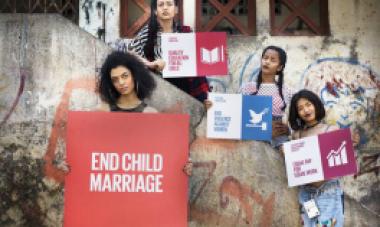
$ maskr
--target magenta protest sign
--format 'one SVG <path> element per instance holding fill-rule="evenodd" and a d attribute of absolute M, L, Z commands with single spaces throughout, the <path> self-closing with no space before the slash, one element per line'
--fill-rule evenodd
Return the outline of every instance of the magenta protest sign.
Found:
<path fill-rule="evenodd" d="M 288 142 L 284 144 L 285 160 L 288 179 L 288 183 L 289 187 L 325 180 L 331 179 L 347 175 L 354 174 L 357 172 L 357 167 L 352 143 L 350 130 L 347 128 L 321 134 L 316 136 L 306 137 L 301 139 Z"/>

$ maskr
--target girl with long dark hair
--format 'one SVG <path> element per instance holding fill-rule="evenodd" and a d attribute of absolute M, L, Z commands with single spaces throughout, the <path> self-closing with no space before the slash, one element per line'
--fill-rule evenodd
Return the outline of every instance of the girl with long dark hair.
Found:
<path fill-rule="evenodd" d="M 284 69 L 286 64 L 287 58 L 286 52 L 282 48 L 275 46 L 268 46 L 263 50 L 261 60 L 261 69 L 258 75 L 256 82 L 249 82 L 243 85 L 240 92 L 244 95 L 255 95 L 272 96 L 272 114 L 273 118 L 272 139 L 272 146 L 277 148 L 284 142 L 288 140 L 289 130 L 287 125 L 282 123 L 282 119 L 285 114 L 285 109 L 292 96 L 291 90 L 284 86 Z"/>
<path fill-rule="evenodd" d="M 178 0 L 151 0 L 151 15 L 149 21 L 149 23 L 142 28 L 137 35 L 130 43 L 127 50 L 134 52 L 141 57 L 143 62 L 148 68 L 157 73 L 160 74 L 165 67 L 165 63 L 161 56 L 161 34 L 164 33 L 189 32 L 189 28 L 181 25 L 177 22 L 174 19 L 178 12 Z M 206 99 L 209 89 L 208 83 L 206 77 L 196 77 L 192 78 L 171 78 L 165 79 L 180 89 L 189 94 L 193 97 L 202 102 Z"/>

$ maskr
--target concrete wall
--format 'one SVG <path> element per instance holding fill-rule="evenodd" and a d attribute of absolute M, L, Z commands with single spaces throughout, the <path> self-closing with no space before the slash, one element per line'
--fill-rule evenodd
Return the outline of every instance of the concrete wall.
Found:
<path fill-rule="evenodd" d="M 91 37 L 69 21 L 58 15 L 44 16 L 36 16 L 0 14 L 0 42 L 1 52 L 0 75 L 1 81 L 0 90 L 1 94 L 0 99 L 0 141 L 0 192 L 0 226 L 62 226 L 63 210 L 63 172 L 58 169 L 64 165 L 65 145 L 64 129 L 66 121 L 66 115 L 69 108 L 91 109 L 98 101 L 94 93 L 94 77 L 97 67 L 108 49 L 103 43 Z M 84 96 L 87 98 L 77 99 Z M 79 100 L 74 102 L 69 100 Z"/>
<path fill-rule="evenodd" d="M 60 16 L 0 15 L 0 137 L 0 226 L 61 226 L 63 215 L 63 192 L 66 114 L 68 110 L 92 110 L 100 102 L 94 91 L 95 75 L 109 49 L 106 45 Z M 289 59 L 286 69 L 286 84 L 296 90 L 305 87 L 317 91 L 328 104 L 328 122 L 347 126 L 351 124 L 360 130 L 362 138 L 361 145 L 357 152 L 360 170 L 356 177 L 344 177 L 343 182 L 346 198 L 346 226 L 377 226 L 380 222 L 380 178 L 379 97 L 380 54 L 377 50 L 380 45 L 375 39 L 380 33 L 378 22 L 380 18 L 378 1 L 330 1 L 330 22 L 332 35 L 328 37 L 273 37 L 269 35 L 269 1 L 257 0 L 257 23 L 258 35 L 253 37 L 234 36 L 229 38 L 229 64 L 230 76 L 225 78 L 208 78 L 216 92 L 236 92 L 242 83 L 253 80 L 258 71 L 261 52 L 266 45 L 273 44 L 284 47 L 288 53 Z M 263 143 L 207 139 L 205 135 L 206 122 L 202 105 L 159 79 L 158 86 L 150 103 L 162 112 L 191 113 L 191 155 L 194 162 L 194 173 L 190 180 L 189 197 L 190 209 L 189 226 L 299 226 L 298 206 L 296 196 L 297 190 L 287 188 L 283 161 L 280 155 Z M 325 85 L 329 88 L 335 86 L 335 93 Z"/>

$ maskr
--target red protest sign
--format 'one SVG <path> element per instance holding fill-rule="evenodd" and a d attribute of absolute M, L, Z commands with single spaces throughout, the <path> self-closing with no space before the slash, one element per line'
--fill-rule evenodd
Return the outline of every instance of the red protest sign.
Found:
<path fill-rule="evenodd" d="M 65 197 L 64 226 L 79 226 L 83 227 L 110 226 L 187 226 L 187 176 L 181 171 L 188 158 L 188 137 L 189 117 L 185 115 L 91 112 L 90 112 L 70 112 L 68 117 L 67 134 L 67 159 L 71 170 L 65 180 Z"/>
<path fill-rule="evenodd" d="M 222 32 L 199 32 L 197 33 L 168 33 L 162 34 L 161 39 L 162 57 L 166 64 L 163 73 L 163 78 L 193 77 L 210 75 L 219 76 L 228 75 L 227 37 L 226 33 Z"/>

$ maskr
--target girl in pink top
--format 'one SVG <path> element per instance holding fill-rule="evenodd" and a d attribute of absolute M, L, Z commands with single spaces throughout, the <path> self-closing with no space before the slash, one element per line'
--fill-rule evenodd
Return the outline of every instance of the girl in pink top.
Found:
<path fill-rule="evenodd" d="M 283 142 L 288 141 L 289 130 L 287 125 L 282 123 L 282 118 L 285 113 L 285 109 L 292 96 L 292 92 L 284 85 L 284 76 L 283 72 L 286 64 L 287 57 L 286 53 L 282 48 L 275 46 L 268 46 L 263 51 L 261 61 L 261 69 L 256 82 L 249 82 L 244 84 L 241 88 L 240 92 L 244 95 L 253 95 L 272 96 L 272 114 L 273 118 L 272 139 L 272 147 L 278 148 Z"/>

